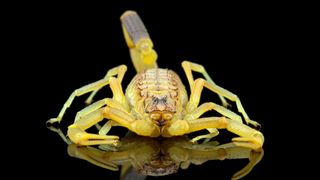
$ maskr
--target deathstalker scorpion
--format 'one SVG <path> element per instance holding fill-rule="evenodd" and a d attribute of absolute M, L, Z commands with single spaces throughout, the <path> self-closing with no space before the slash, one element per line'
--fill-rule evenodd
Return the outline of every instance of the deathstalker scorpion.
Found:
<path fill-rule="evenodd" d="M 120 17 L 121 21 L 125 40 L 129 48 L 131 58 L 137 73 L 128 86 L 124 94 L 121 83 L 127 69 L 127 65 L 120 65 L 109 70 L 103 79 L 87 85 L 75 90 L 70 96 L 64 105 L 57 118 L 50 119 L 47 123 L 51 124 L 56 122 L 60 123 L 66 110 L 71 104 L 75 97 L 91 92 L 91 94 L 85 102 L 89 105 L 77 113 L 73 124 L 69 126 L 67 134 L 73 143 L 80 145 L 118 144 L 119 137 L 114 135 L 108 135 L 109 130 L 114 126 L 122 126 L 139 135 L 151 137 L 167 137 L 178 136 L 206 129 L 209 133 L 195 137 L 190 141 L 195 142 L 201 139 L 210 139 L 219 133 L 217 129 L 225 129 L 239 136 L 232 139 L 233 143 L 238 146 L 247 147 L 257 151 L 261 149 L 264 141 L 264 137 L 262 133 L 248 125 L 256 127 L 261 125 L 249 118 L 242 105 L 238 96 L 219 86 L 214 83 L 203 66 L 192 62 L 186 61 L 182 61 L 182 67 L 187 77 L 191 93 L 189 99 L 185 87 L 179 77 L 174 71 L 167 69 L 159 68 L 156 62 L 157 58 L 157 54 L 153 48 L 153 44 L 143 23 L 137 13 L 133 11 L 127 11 Z M 213 102 L 206 102 L 199 105 L 201 94 L 204 87 L 219 95 L 222 105 L 219 105 Z M 113 94 L 113 98 L 106 98 L 92 103 L 95 94 L 103 87 L 109 85 Z M 87 133 L 86 130 L 94 125 L 107 118 L 107 122 L 102 126 L 97 134 Z M 243 122 L 242 117 L 228 109 L 227 99 L 235 102 L 238 110 L 243 116 L 245 124 Z M 221 114 L 221 117 L 201 117 L 206 111 L 214 110 Z M 202 74 L 204 78 L 199 78 L 194 80 L 192 72 L 194 71 Z"/>

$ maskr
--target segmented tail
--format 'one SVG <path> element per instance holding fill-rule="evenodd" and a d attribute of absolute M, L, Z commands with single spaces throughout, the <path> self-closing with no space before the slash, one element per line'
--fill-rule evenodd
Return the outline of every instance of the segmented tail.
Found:
<path fill-rule="evenodd" d="M 137 72 L 138 73 L 143 71 L 146 69 L 157 68 L 157 64 L 156 62 L 157 58 L 157 54 L 153 48 L 153 44 L 151 39 L 150 38 L 148 32 L 138 14 L 134 11 L 127 11 L 122 14 L 122 15 L 120 19 L 122 24 L 123 31 L 125 39 L 130 51 L 130 55 L 134 66 Z"/>

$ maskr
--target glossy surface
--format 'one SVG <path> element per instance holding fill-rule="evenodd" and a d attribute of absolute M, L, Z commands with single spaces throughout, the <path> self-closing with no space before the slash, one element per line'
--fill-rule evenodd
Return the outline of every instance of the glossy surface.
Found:
<path fill-rule="evenodd" d="M 66 142 L 68 145 L 67 149 L 69 156 L 87 161 L 91 164 L 111 171 L 122 171 L 119 175 L 119 179 L 135 179 L 140 178 L 144 179 L 148 176 L 164 176 L 177 173 L 181 169 L 185 170 L 194 166 L 202 165 L 208 161 L 216 160 L 220 161 L 227 160 L 231 160 L 236 161 L 240 159 L 247 159 L 247 164 L 233 174 L 231 178 L 234 179 L 239 179 L 244 177 L 252 171 L 256 165 L 260 162 L 264 154 L 263 148 L 261 151 L 257 152 L 249 148 L 239 147 L 232 143 L 221 144 L 217 141 L 205 142 L 197 144 L 190 142 L 190 139 L 185 136 L 183 137 L 174 137 L 166 139 L 150 138 L 136 135 L 129 132 L 119 143 L 117 147 L 109 145 L 91 146 L 79 146 L 67 140 Z M 63 140 L 68 139 L 62 134 L 61 130 L 51 127 L 51 129 L 61 135 Z"/>

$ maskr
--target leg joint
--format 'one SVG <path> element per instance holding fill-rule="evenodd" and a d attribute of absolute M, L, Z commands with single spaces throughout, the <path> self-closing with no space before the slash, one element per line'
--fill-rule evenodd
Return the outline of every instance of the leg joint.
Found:
<path fill-rule="evenodd" d="M 184 60 L 181 64 L 183 67 L 189 66 L 189 61 Z"/>
<path fill-rule="evenodd" d="M 221 128 L 227 128 L 229 124 L 229 119 L 225 118 L 226 117 L 222 117 L 218 120 L 220 121 Z"/>

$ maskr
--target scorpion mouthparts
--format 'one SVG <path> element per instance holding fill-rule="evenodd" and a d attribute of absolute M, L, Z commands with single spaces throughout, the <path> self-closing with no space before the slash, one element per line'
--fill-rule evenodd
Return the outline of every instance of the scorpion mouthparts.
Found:
<path fill-rule="evenodd" d="M 157 120 L 155 121 L 158 126 L 164 126 L 166 124 L 166 120 L 162 119 Z"/>

